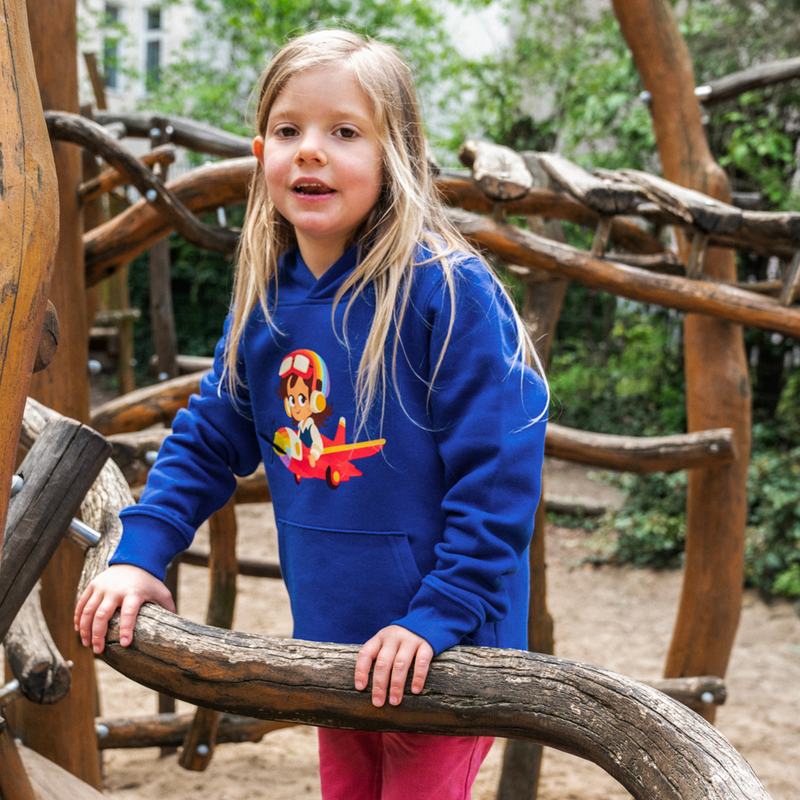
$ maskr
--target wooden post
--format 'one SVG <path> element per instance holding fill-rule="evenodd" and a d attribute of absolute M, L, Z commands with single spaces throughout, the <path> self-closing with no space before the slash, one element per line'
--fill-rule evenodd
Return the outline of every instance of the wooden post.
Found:
<path fill-rule="evenodd" d="M 149 256 L 150 298 L 151 323 L 157 360 L 157 374 L 161 380 L 178 377 L 177 356 L 177 344 L 171 286 L 169 242 L 165 236 L 151 246 Z M 151 133 L 151 144 L 153 148 L 169 142 L 169 136 L 166 131 L 166 120 L 154 118 Z M 155 163 L 153 170 L 166 183 L 168 166 Z"/>
<path fill-rule="evenodd" d="M 209 519 L 210 535 L 210 553 L 209 566 L 211 587 L 207 619 L 207 625 L 229 629 L 233 626 L 238 566 L 236 548 L 238 528 L 236 516 L 236 502 L 233 498 Z M 196 710 L 195 716 L 187 732 L 179 762 L 186 769 L 203 772 L 210 763 L 214 750 L 219 722 L 219 712 L 201 707 Z"/>
<path fill-rule="evenodd" d="M 99 473 L 111 450 L 111 445 L 101 435 L 73 420 L 64 418 L 47 426 L 28 454 L 18 472 L 24 481 L 21 491 L 12 499 L 3 545 L 3 559 L 0 565 L 0 640 L 4 637 L 13 619 L 38 580 L 78 511 L 85 495 Z"/>
<path fill-rule="evenodd" d="M 26 8 L 23 0 L 5 0 L 0 7 L 0 25 L 4 32 L 0 40 L 0 139 L 3 155 L 0 198 L 0 219 L 2 223 L 0 242 L 0 394 L 2 400 L 0 432 L 0 531 L 4 530 L 19 433 L 44 317 L 58 236 L 58 201 L 54 163 L 37 87 L 29 36 Z"/>
<path fill-rule="evenodd" d="M 36 800 L 36 795 L 15 743 L 8 729 L 6 721 L 0 716 L 0 766 L 0 800 Z"/>
<path fill-rule="evenodd" d="M 551 655 L 554 653 L 554 622 L 546 603 L 546 556 L 545 552 L 546 512 L 544 500 L 544 475 L 542 481 L 542 494 L 535 518 L 529 558 L 530 576 L 530 592 L 528 634 L 529 651 Z M 543 273 L 537 273 L 544 281 L 526 285 L 524 316 L 535 342 L 540 359 L 545 366 L 549 363 L 553 339 L 569 281 Z M 530 800 L 537 797 L 543 750 L 540 744 L 518 740 L 508 740 L 504 749 L 503 767 L 496 800 Z M 557 221 L 528 218 L 532 229 L 558 240 L 563 241 L 562 225 Z"/>
<path fill-rule="evenodd" d="M 732 463 L 692 470 L 689 476 L 686 559 L 679 611 L 665 667 L 665 676 L 725 675 L 739 619 L 742 593 L 751 407 L 750 387 L 741 326 L 720 320 L 689 313 L 684 327 L 688 423 L 690 431 L 724 427 L 733 428 L 737 457 Z M 728 202 L 730 193 L 725 173 L 713 160 L 702 124 L 690 57 L 667 0 L 613 0 L 613 6 L 645 87 L 652 97 L 651 112 L 664 178 Z M 735 280 L 735 267 L 732 251 L 709 248 L 704 261 L 704 274 L 711 278 Z M 715 717 L 711 706 L 703 712 L 710 721 Z"/>
<path fill-rule="evenodd" d="M 42 576 L 42 608 L 55 644 L 66 660 L 74 662 L 72 689 L 64 700 L 52 706 L 39 706 L 24 700 L 14 705 L 12 725 L 32 748 L 97 789 L 102 787 L 94 726 L 95 690 L 93 655 L 90 650 L 82 647 L 74 632 L 72 622 L 76 587 L 82 564 L 82 553 L 70 543 L 62 543 Z M 59 315 L 61 338 L 57 355 L 48 370 L 36 375 L 31 382 L 31 394 L 46 405 L 78 421 L 87 422 L 89 417 L 88 346 L 86 319 L 85 275 L 82 238 L 83 226 L 77 191 L 81 181 L 81 149 L 66 143 L 54 143 L 53 150 L 58 178 L 60 209 L 60 236 L 50 295 Z M 28 12 L 33 56 L 42 104 L 45 109 L 79 114 L 76 0 L 28 0 Z"/>

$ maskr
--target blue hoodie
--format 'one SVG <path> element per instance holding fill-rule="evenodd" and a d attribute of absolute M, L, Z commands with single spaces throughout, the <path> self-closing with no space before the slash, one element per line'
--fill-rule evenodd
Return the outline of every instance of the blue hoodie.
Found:
<path fill-rule="evenodd" d="M 410 300 L 392 373 L 393 329 L 387 343 L 388 380 L 384 391 L 360 431 L 356 420 L 355 376 L 375 307 L 371 290 L 354 300 L 343 332 L 347 295 L 332 314 L 333 298 L 357 262 L 355 246 L 316 280 L 295 248 L 279 261 L 279 292 L 273 327 L 266 325 L 260 306 L 250 316 L 239 351 L 240 374 L 245 384 L 233 399 L 221 382 L 224 336 L 217 348 L 214 368 L 201 380 L 201 391 L 175 419 L 172 435 L 164 442 L 138 505 L 122 510 L 123 536 L 111 563 L 136 564 L 162 579 L 169 561 L 190 544 L 197 527 L 231 497 L 238 477 L 250 474 L 264 461 L 278 529 L 281 566 L 291 600 L 295 639 L 361 644 L 387 625 L 398 624 L 425 638 L 437 653 L 459 643 L 525 649 L 529 585 L 527 553 L 540 494 L 545 422 L 546 391 L 543 380 L 516 358 L 516 334 L 508 299 L 480 259 L 462 255 L 455 272 L 455 318 L 450 331 L 451 303 L 440 265 L 436 261 L 414 268 Z M 320 412 L 315 421 L 299 420 L 309 408 Z"/>

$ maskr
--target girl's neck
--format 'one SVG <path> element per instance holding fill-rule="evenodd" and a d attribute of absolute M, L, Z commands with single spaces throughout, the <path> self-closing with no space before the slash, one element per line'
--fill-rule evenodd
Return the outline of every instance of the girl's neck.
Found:
<path fill-rule="evenodd" d="M 344 253 L 344 249 L 332 248 L 328 245 L 322 245 L 318 243 L 306 241 L 299 245 L 300 254 L 304 262 L 312 274 L 318 281 L 327 271 Z"/>

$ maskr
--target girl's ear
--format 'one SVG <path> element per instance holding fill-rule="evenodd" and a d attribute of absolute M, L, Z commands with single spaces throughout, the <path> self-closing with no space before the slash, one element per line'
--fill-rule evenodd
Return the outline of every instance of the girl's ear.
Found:
<path fill-rule="evenodd" d="M 255 137 L 253 141 L 252 150 L 253 154 L 261 164 L 263 167 L 264 145 L 264 137 L 259 135 Z"/>

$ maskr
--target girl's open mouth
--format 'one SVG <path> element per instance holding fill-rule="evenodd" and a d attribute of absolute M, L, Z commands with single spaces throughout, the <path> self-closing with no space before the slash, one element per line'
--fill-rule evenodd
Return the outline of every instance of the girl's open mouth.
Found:
<path fill-rule="evenodd" d="M 313 196 L 330 194 L 335 191 L 323 183 L 313 182 L 298 182 L 292 187 L 292 191 L 296 194 L 306 196 Z"/>

